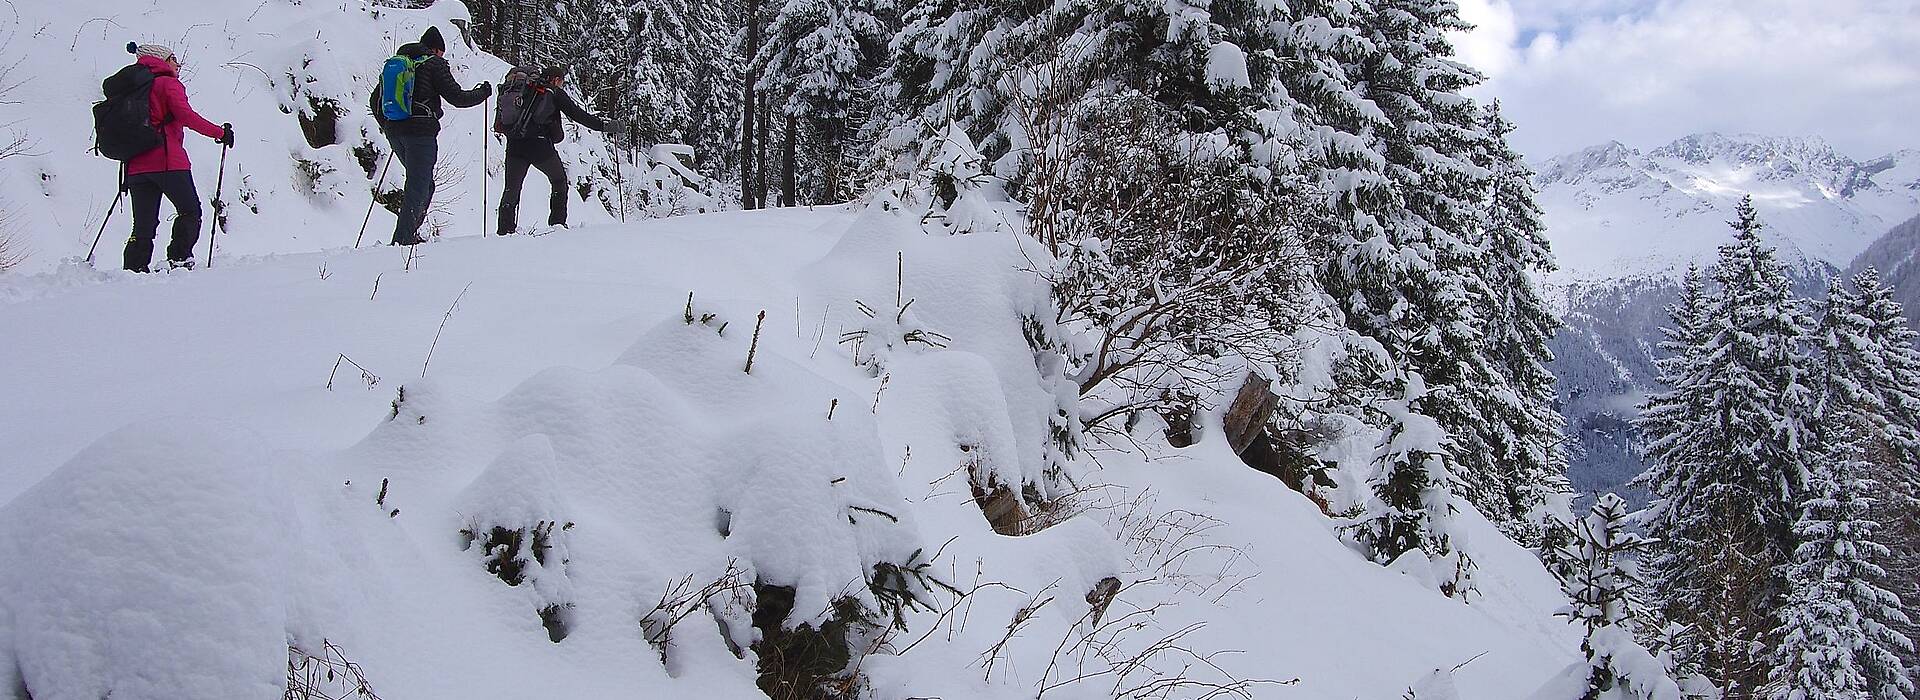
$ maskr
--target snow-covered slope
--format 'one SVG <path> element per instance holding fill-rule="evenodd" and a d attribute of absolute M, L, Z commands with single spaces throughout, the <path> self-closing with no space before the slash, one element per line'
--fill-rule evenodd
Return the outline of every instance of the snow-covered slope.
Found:
<path fill-rule="evenodd" d="M 1797 272 L 1807 293 L 1817 292 L 1830 272 L 1843 268 L 1892 226 L 1920 212 L 1920 151 L 1905 150 L 1863 162 L 1838 153 L 1820 140 L 1742 135 L 1696 134 L 1644 153 L 1615 142 L 1552 159 L 1537 166 L 1540 198 L 1559 269 L 1544 281 L 1568 325 L 1553 341 L 1561 403 L 1574 449 L 1571 477 L 1580 491 L 1617 490 L 1644 467 L 1628 445 L 1633 435 L 1625 422 L 1654 379 L 1653 348 L 1665 318 L 1663 308 L 1677 292 L 1677 279 L 1689 263 L 1710 264 L 1719 245 L 1730 240 L 1728 221 L 1739 198 L 1750 194 L 1766 227 L 1761 234 Z"/>
<path fill-rule="evenodd" d="M 1021 315 L 1038 290 L 1016 235 L 926 235 L 915 214 L 845 208 L 704 215 L 514 239 L 456 238 L 424 247 L 410 270 L 400 249 L 344 250 L 250 258 L 191 274 L 141 276 L 73 267 L 0 282 L 0 382 L 12 397 L 0 410 L 0 688 L 46 698 L 268 697 L 284 678 L 289 644 L 316 654 L 335 643 L 385 698 L 755 697 L 755 625 L 783 587 L 797 600 L 784 622 L 820 624 L 840 596 L 875 604 L 862 579 L 875 565 L 932 562 L 927 571 L 973 596 L 936 589 L 861 663 L 874 697 L 1023 698 L 1179 634 L 1153 667 L 1217 681 L 1184 651 L 1241 650 L 1211 659 L 1236 677 L 1299 682 L 1253 686 L 1258 698 L 1395 698 L 1436 667 L 1458 670 L 1462 698 L 1521 698 L 1577 656 L 1577 634 L 1550 613 L 1564 601 L 1537 561 L 1469 512 L 1461 536 L 1479 564 L 1479 594 L 1464 604 L 1349 550 L 1314 503 L 1235 459 L 1214 430 L 1191 448 L 1098 444 L 1072 468 L 1083 491 L 1033 535 L 996 535 L 969 492 L 969 467 L 1036 484 L 1049 397 L 1022 334 Z M 839 333 L 871 324 L 852 301 L 890 310 L 896 293 L 915 302 L 906 321 L 953 337 L 950 348 L 896 348 L 879 378 L 854 365 Z M 510 587 L 463 534 L 542 527 L 550 548 Z M 1111 649 L 1080 648 L 1093 590 L 1109 575 L 1124 585 L 1104 619 L 1127 616 Z M 690 605 L 661 648 L 648 644 L 660 601 L 716 581 L 737 587 Z M 1048 689 L 1046 698 L 1109 697 L 1118 678 L 1106 673 Z M 540 611 L 560 620 L 567 636 L 552 643 Z"/>
<path fill-rule="evenodd" d="M 23 137 L 22 155 L 6 158 L 0 170 L 0 205 L 6 231 L 27 256 L 21 271 L 45 271 L 67 258 L 84 256 L 100 234 L 98 260 L 117 261 L 130 226 L 126 201 L 109 213 L 116 194 L 117 163 L 94 154 L 90 105 L 101 98 L 100 80 L 132 61 L 124 46 L 131 41 L 168 45 L 186 61 L 182 77 L 195 109 L 213 121 L 233 123 L 239 141 L 228 156 L 222 193 L 228 223 L 216 242 L 223 255 L 309 251 L 352 244 L 367 217 L 366 242 L 377 245 L 391 238 L 394 217 L 383 207 L 368 207 L 377 181 L 386 192 L 399 189 L 401 172 L 381 173 L 388 149 L 365 106 L 384 59 L 434 25 L 449 41 L 447 57 L 461 83 L 499 82 L 507 64 L 461 41 L 467 14 L 461 2 L 427 3 L 423 10 L 388 6 L 420 4 L 361 0 L 194 0 L 190 2 L 137 2 L 129 0 L 63 0 L 8 3 L 0 15 L 0 66 L 9 66 L 0 86 L 14 86 L 11 94 L 0 96 L 0 144 Z M 482 142 L 485 108 L 450 109 L 441 123 L 438 190 L 428 229 L 456 236 L 479 232 L 501 190 L 501 144 Z M 570 211 L 575 224 L 614 221 L 622 201 L 613 184 L 609 151 L 597 134 L 569 126 L 571 140 L 560 147 L 580 197 Z M 220 147 L 190 131 L 186 140 L 202 199 L 211 201 L 220 178 Z M 660 168 L 639 168 L 629 162 L 624 173 L 631 216 L 645 216 L 640 191 L 678 181 Z M 524 224 L 541 215 L 544 183 L 536 177 L 526 193 L 535 210 L 521 213 Z M 207 257 L 204 230 L 197 255 Z M 163 224 L 173 216 L 163 205 Z"/>
<path fill-rule="evenodd" d="M 1725 223 L 1739 197 L 1750 194 L 1767 227 L 1766 236 L 1788 261 L 1803 271 L 1842 267 L 1891 226 L 1920 211 L 1920 152 L 1902 151 L 1862 163 L 1837 152 L 1820 140 L 1698 133 L 1644 154 L 1615 142 L 1560 156 L 1538 166 L 1541 203 L 1547 215 L 1548 230 L 1561 270 L 1547 281 L 1558 284 L 1604 282 L 1628 278 L 1672 277 L 1691 261 L 1707 262 L 1728 235 Z"/>
<path fill-rule="evenodd" d="M 1849 275 L 1870 266 L 1880 271 L 1884 281 L 1895 290 L 1895 299 L 1901 302 L 1911 315 L 1920 308 L 1920 266 L 1915 265 L 1916 257 L 1920 255 L 1920 214 L 1890 230 L 1854 259 L 1848 270 Z"/>

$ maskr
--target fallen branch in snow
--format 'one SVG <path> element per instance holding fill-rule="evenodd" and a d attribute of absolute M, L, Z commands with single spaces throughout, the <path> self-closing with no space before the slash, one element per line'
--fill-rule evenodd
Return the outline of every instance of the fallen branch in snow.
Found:
<path fill-rule="evenodd" d="M 1034 595 L 1031 602 L 1015 610 L 1001 638 L 978 657 L 975 663 L 984 662 L 984 680 L 991 681 L 991 676 L 996 664 L 1002 661 L 1006 648 L 1025 626 L 1032 621 L 1034 614 L 1055 600 L 1053 596 L 1040 597 L 1057 586 L 1060 580 L 1056 579 Z"/>
<path fill-rule="evenodd" d="M 337 355 L 336 363 L 330 372 L 328 381 L 325 388 L 331 392 L 338 369 L 342 362 L 350 364 L 361 372 L 361 377 L 369 390 L 380 383 L 380 378 L 342 353 Z"/>
<path fill-rule="evenodd" d="M 897 656 L 903 656 L 938 631 L 942 623 L 948 621 L 950 617 L 964 605 L 969 603 L 977 593 L 983 590 L 998 588 L 1021 593 L 1019 589 L 1005 583 L 996 581 L 980 582 L 976 580 L 975 584 L 967 590 L 957 595 L 948 607 L 944 609 L 919 637 L 895 654 Z M 972 609 L 968 604 L 968 613 Z M 964 629 L 964 622 L 959 626 Z"/>
<path fill-rule="evenodd" d="M 893 514 L 877 509 L 853 505 L 846 506 L 851 510 L 865 512 L 883 516 L 895 523 L 899 523 L 899 518 Z M 853 522 L 853 517 L 849 515 L 850 522 Z"/>
<path fill-rule="evenodd" d="M 460 301 L 471 286 L 471 281 L 462 290 L 447 310 L 430 346 L 423 364 L 421 376 L 425 378 L 432 355 L 437 347 L 437 343 L 445 326 L 450 319 L 452 314 Z"/>
<path fill-rule="evenodd" d="M 745 367 L 744 372 L 750 375 L 757 350 L 757 345 L 766 313 L 762 309 L 758 314 L 754 331 L 750 344 L 750 348 Z"/>
<path fill-rule="evenodd" d="M 1104 612 L 1104 607 L 1092 607 L 1076 621 L 1056 648 L 1038 684 L 1037 700 L 1054 689 L 1098 678 L 1113 677 L 1113 684 L 1105 696 L 1126 699 L 1166 698 L 1179 691 L 1194 691 L 1196 700 L 1229 697 L 1251 700 L 1253 688 L 1263 685 L 1294 685 L 1299 679 L 1286 680 L 1236 678 L 1213 660 L 1223 654 L 1244 653 L 1239 650 L 1196 651 L 1183 641 L 1205 627 L 1205 623 L 1192 623 L 1137 648 L 1131 642 L 1135 633 L 1149 628 L 1153 617 L 1172 602 L 1160 602 L 1099 623 L 1089 622 L 1097 610 Z M 1075 659 L 1074 676 L 1050 681 L 1060 661 Z M 1192 672 L 1210 670 L 1219 680 L 1194 678 Z M 1151 579 L 1134 582 L 1113 593 L 1117 603 L 1119 594 L 1135 585 L 1149 583 Z M 1170 656 L 1179 668 L 1162 670 Z"/>
<path fill-rule="evenodd" d="M 737 560 L 730 558 L 725 569 L 719 577 L 697 589 L 692 588 L 694 575 L 688 574 L 664 589 L 658 602 L 639 620 L 644 639 L 656 648 L 664 665 L 672 630 L 682 621 L 720 594 L 751 588 L 751 584 L 742 578 L 746 571 L 737 566 Z"/>

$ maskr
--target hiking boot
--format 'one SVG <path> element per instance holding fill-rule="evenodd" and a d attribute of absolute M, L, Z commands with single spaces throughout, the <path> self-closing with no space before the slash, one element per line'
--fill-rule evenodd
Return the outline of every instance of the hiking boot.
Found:
<path fill-rule="evenodd" d="M 195 268 L 195 261 L 192 257 L 180 260 L 168 260 L 168 266 L 169 270 L 185 269 L 190 271 Z"/>
<path fill-rule="evenodd" d="M 396 239 L 389 245 L 398 246 L 411 246 L 426 243 L 427 239 L 419 237 L 416 237 L 409 240 L 404 240 Z"/>

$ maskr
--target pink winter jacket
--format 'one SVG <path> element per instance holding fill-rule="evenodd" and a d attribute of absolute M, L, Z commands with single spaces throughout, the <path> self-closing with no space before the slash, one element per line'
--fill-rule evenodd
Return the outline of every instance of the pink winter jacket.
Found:
<path fill-rule="evenodd" d="M 138 64 L 150 69 L 155 76 L 150 95 L 150 119 L 160 126 L 164 138 L 164 145 L 139 155 L 127 162 L 128 175 L 191 169 L 190 161 L 183 143 L 185 127 L 190 127 L 198 133 L 217 139 L 223 134 L 223 128 L 196 113 L 189 104 L 184 87 L 172 66 L 162 59 L 150 56 L 140 56 Z"/>

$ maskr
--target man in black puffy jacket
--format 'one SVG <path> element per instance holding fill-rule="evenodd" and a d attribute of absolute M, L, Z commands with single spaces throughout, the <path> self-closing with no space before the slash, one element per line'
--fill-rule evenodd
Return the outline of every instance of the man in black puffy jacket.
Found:
<path fill-rule="evenodd" d="M 392 241 L 392 245 L 412 245 L 425 241 L 419 234 L 434 192 L 433 176 L 438 154 L 437 138 L 443 113 L 442 98 L 456 107 L 466 108 L 482 104 L 492 93 L 491 83 L 483 82 L 470 90 L 459 87 L 444 56 L 446 44 L 437 27 L 430 27 L 417 42 L 401 46 L 395 54 L 417 60 L 427 57 L 416 66 L 411 103 L 411 118 L 389 121 L 382 110 L 380 88 L 376 85 L 370 104 L 374 116 L 405 173 L 404 197 Z"/>
<path fill-rule="evenodd" d="M 551 187 L 549 225 L 564 227 L 567 221 L 568 181 L 565 166 L 554 145 L 564 140 L 561 118 L 562 114 L 587 128 L 617 137 L 617 128 L 579 106 L 564 90 L 566 71 L 564 65 L 543 69 L 537 78 L 503 90 L 495 129 L 506 137 L 505 188 L 500 202 L 498 233 L 503 236 L 515 232 L 521 190 L 529 168 L 537 169 L 547 178 Z"/>

